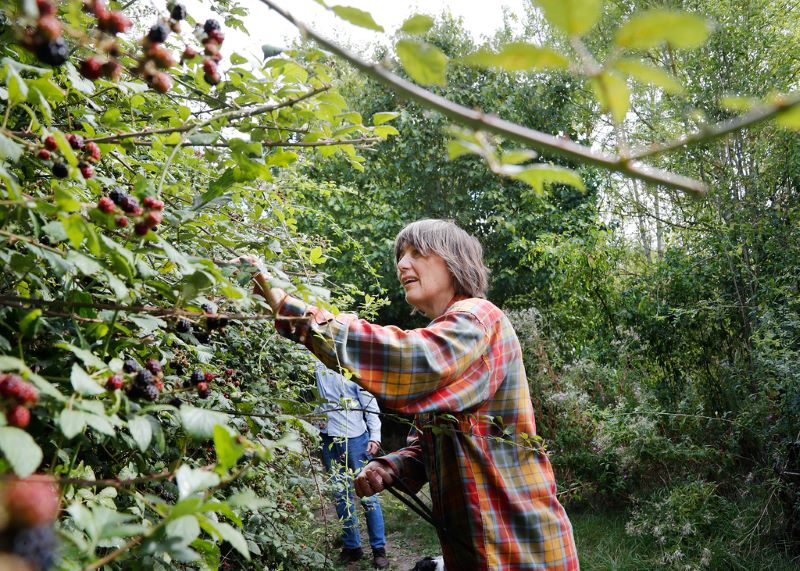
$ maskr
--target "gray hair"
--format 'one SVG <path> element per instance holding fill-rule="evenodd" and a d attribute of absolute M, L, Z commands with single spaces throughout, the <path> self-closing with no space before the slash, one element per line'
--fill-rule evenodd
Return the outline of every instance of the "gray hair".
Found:
<path fill-rule="evenodd" d="M 415 248 L 423 255 L 436 254 L 444 260 L 453 279 L 456 294 L 471 297 L 485 298 L 488 288 L 489 269 L 485 265 L 483 259 L 483 250 L 478 240 L 451 221 L 438 219 L 423 219 L 409 224 L 399 232 L 395 240 L 395 251 L 396 263 L 400 260 L 403 250 L 409 246 Z"/>

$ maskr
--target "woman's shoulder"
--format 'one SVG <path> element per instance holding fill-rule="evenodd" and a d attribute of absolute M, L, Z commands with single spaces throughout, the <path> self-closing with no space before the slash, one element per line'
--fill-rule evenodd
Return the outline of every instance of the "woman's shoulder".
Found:
<path fill-rule="evenodd" d="M 448 307 L 444 314 L 457 313 L 468 313 L 473 315 L 485 326 L 502 318 L 504 314 L 499 308 L 487 299 L 479 298 L 463 298 L 457 300 Z"/>

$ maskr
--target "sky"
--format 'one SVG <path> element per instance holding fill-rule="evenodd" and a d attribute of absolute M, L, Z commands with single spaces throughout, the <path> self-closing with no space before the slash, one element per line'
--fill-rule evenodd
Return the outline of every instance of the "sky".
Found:
<path fill-rule="evenodd" d="M 332 39 L 346 38 L 355 47 L 366 47 L 385 40 L 400 27 L 405 19 L 413 14 L 420 13 L 436 16 L 444 11 L 462 17 L 466 28 L 477 39 L 490 34 L 502 25 L 503 8 L 506 7 L 514 13 L 522 15 L 528 0 L 327 0 L 328 5 L 351 6 L 371 13 L 376 22 L 385 28 L 384 33 L 364 29 L 346 22 L 313 0 L 274 0 L 277 4 L 316 31 Z M 260 54 L 260 46 L 265 43 L 278 46 L 289 46 L 299 35 L 295 27 L 276 13 L 257 0 L 239 0 L 251 12 L 245 24 L 251 34 L 249 40 L 234 31 L 225 30 L 235 50 L 243 55 Z M 186 6 L 197 21 L 215 15 L 208 9 L 203 9 L 202 4 L 208 4 L 208 0 L 186 0 Z"/>

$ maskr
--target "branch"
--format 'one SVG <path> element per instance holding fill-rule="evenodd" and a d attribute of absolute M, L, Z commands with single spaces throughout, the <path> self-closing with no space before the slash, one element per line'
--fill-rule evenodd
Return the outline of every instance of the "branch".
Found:
<path fill-rule="evenodd" d="M 634 160 L 656 156 L 685 146 L 710 142 L 737 131 L 743 130 L 783 114 L 800 106 L 800 91 L 786 96 L 774 104 L 756 108 L 744 114 L 702 129 L 690 134 L 683 135 L 672 140 L 652 145 L 629 155 L 629 159 Z"/>
<path fill-rule="evenodd" d="M 346 60 L 355 67 L 399 94 L 437 111 L 456 122 L 476 130 L 488 131 L 515 141 L 540 151 L 560 156 L 584 164 L 590 164 L 650 183 L 696 194 L 705 194 L 709 188 L 700 181 L 636 162 L 629 158 L 603 153 L 570 141 L 564 140 L 476 110 L 459 105 L 399 77 L 377 64 L 370 64 L 338 45 L 328 40 L 309 28 L 271 0 L 259 0 L 296 26 L 303 36 L 311 38 L 324 48 Z"/>
<path fill-rule="evenodd" d="M 87 142 L 103 143 L 116 142 L 125 139 L 158 134 L 182 133 L 203 128 L 221 119 L 238 119 L 271 112 L 285 107 L 294 105 L 304 100 L 330 89 L 331 85 L 326 84 L 294 98 L 282 102 L 265 105 L 245 110 L 235 110 L 215 115 L 201 122 L 194 124 L 187 124 L 177 127 L 144 130 L 88 139 L 84 139 Z"/>
<path fill-rule="evenodd" d="M 383 141 L 381 137 L 363 137 L 355 139 L 322 139 L 315 141 L 299 142 L 289 141 L 274 141 L 270 140 L 262 141 L 253 141 L 265 147 L 314 147 L 344 145 L 350 144 L 359 145 L 375 143 Z M 229 147 L 229 143 L 194 143 L 190 141 L 184 141 L 178 144 L 183 147 L 206 147 L 225 148 Z M 135 140 L 132 144 L 144 146 L 152 146 L 154 142 L 139 140 Z M 168 143 L 164 146 L 174 146 Z"/>

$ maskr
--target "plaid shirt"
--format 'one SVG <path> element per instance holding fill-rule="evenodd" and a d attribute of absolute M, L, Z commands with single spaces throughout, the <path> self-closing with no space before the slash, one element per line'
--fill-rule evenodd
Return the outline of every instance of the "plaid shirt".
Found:
<path fill-rule="evenodd" d="M 430 484 L 433 508 L 447 569 L 471 571 L 579 570 L 570 521 L 556 497 L 556 483 L 547 454 L 535 446 L 535 421 L 518 338 L 504 313 L 487 300 L 456 298 L 443 314 L 424 328 L 409 331 L 375 325 L 347 313 L 336 316 L 288 296 L 279 310 L 276 326 L 281 335 L 303 343 L 327 365 L 352 371 L 354 381 L 376 396 L 388 408 L 417 415 L 407 447 L 379 459 L 391 467 L 410 491 L 417 492 L 427 480 Z"/>

